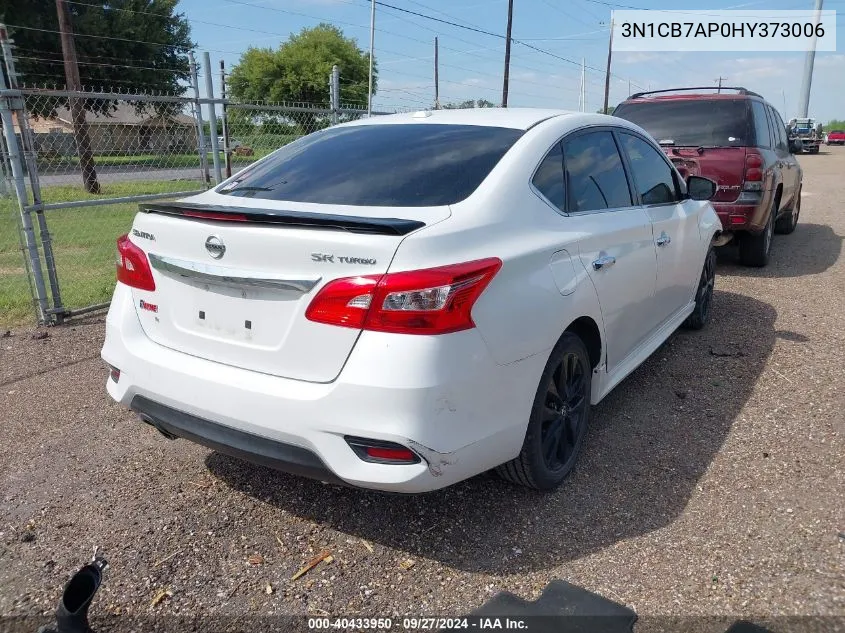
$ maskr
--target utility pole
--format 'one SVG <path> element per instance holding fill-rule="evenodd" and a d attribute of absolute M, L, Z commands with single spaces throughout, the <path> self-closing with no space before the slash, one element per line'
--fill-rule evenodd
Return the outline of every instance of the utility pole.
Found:
<path fill-rule="evenodd" d="M 586 111 L 586 72 L 585 59 L 582 57 L 581 72 L 580 82 L 579 99 L 579 111 L 584 112 Z"/>
<path fill-rule="evenodd" d="M 727 78 L 719 76 L 716 81 L 718 82 L 718 93 L 721 93 L 722 84 L 723 80 L 726 80 Z"/>
<path fill-rule="evenodd" d="M 611 70 L 612 52 L 612 45 L 614 24 L 613 15 L 611 11 L 610 33 L 608 51 L 605 84 L 604 99 L 603 114 L 608 114 Z"/>
<path fill-rule="evenodd" d="M 814 62 L 817 43 L 817 38 L 815 28 L 818 25 L 823 4 L 823 0 L 816 0 L 815 5 L 814 28 L 810 49 L 806 52 L 804 74 L 802 81 L 800 108 L 799 115 L 802 119 L 808 117 L 809 105 Z"/>
<path fill-rule="evenodd" d="M 511 46 L 512 23 L 513 7 L 513 0 L 509 0 L 508 5 L 508 16 L 506 32 L 506 45 L 505 52 L 504 73 L 503 86 L 502 107 L 507 107 L 508 103 L 509 77 L 509 73 Z"/>
<path fill-rule="evenodd" d="M 69 98 L 69 107 L 73 124 L 74 135 L 86 192 L 96 194 L 100 193 L 100 188 L 97 177 L 86 118 L 83 100 L 75 96 Z M 82 89 L 69 10 L 65 0 L 56 0 L 56 5 L 64 63 L 67 88 L 70 92 L 80 92 Z"/>
<path fill-rule="evenodd" d="M 439 51 L 438 38 L 436 35 L 434 42 L 434 66 L 435 100 L 435 109 L 440 110 L 439 91 Z"/>
<path fill-rule="evenodd" d="M 367 115 L 372 116 L 373 81 L 373 71 L 374 49 L 375 16 L 376 0 L 371 0 L 371 12 L 370 35 L 369 69 L 368 107 Z"/>
<path fill-rule="evenodd" d="M 223 142 L 223 146 L 225 161 L 225 172 L 226 178 L 230 178 L 232 174 L 231 163 L 231 158 L 229 132 L 227 118 L 226 95 L 226 85 L 225 64 L 224 60 L 220 60 L 221 99 Z"/>

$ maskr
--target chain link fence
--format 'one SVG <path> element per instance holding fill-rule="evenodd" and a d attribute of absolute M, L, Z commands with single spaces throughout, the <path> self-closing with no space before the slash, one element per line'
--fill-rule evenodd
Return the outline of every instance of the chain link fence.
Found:
<path fill-rule="evenodd" d="M 139 202 L 156 199 L 172 199 L 203 191 L 295 139 L 328 126 L 368 115 L 364 109 L 341 107 L 339 103 L 318 105 L 294 104 L 240 103 L 211 95 L 202 99 L 194 88 L 194 97 L 129 93 L 125 90 L 71 91 L 19 85 L 8 55 L 5 60 L 11 85 L 0 84 L 0 112 L 3 129 L 0 156 L 0 325 L 14 325 L 30 321 L 34 313 L 38 323 L 57 324 L 70 317 L 107 307 L 114 285 L 115 239 L 129 230 Z"/>

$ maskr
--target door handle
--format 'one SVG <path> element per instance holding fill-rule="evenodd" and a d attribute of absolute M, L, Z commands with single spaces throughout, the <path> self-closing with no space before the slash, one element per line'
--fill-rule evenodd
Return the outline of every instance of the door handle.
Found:
<path fill-rule="evenodd" d="M 605 267 L 608 267 L 616 263 L 616 258 L 612 256 L 603 256 L 593 261 L 592 264 L 595 270 L 599 270 Z"/>
<path fill-rule="evenodd" d="M 658 246 L 662 246 L 667 245 L 671 242 L 671 238 L 664 232 L 662 232 L 660 236 L 657 238 L 656 243 Z"/>

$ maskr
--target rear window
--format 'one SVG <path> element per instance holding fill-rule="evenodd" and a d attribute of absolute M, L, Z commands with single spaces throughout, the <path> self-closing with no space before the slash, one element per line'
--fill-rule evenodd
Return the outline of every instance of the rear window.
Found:
<path fill-rule="evenodd" d="M 644 129 L 660 143 L 665 145 L 717 147 L 726 146 L 751 146 L 755 144 L 747 100 L 721 99 L 693 100 L 634 102 L 620 104 L 614 111 L 614 115 L 635 123 Z"/>
<path fill-rule="evenodd" d="M 494 127 L 430 124 L 377 124 L 332 128 L 306 136 L 288 145 L 246 171 L 237 179 L 218 192 L 229 195 L 274 200 L 327 204 L 373 206 L 432 206 L 453 204 L 466 198 L 474 191 L 516 141 L 525 133 L 521 130 Z"/>

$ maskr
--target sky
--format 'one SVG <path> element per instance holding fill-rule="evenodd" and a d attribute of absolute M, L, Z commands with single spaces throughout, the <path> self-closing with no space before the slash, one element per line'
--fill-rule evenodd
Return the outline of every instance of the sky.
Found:
<path fill-rule="evenodd" d="M 382 0 L 390 5 L 468 27 L 463 28 L 376 5 L 375 57 L 379 67 L 378 91 L 374 99 L 374 110 L 410 110 L 430 107 L 434 101 L 434 37 L 439 39 L 440 103 L 480 99 L 501 102 L 505 39 L 470 30 L 475 29 L 505 35 L 508 0 Z M 531 46 L 512 44 L 508 106 L 578 109 L 582 60 L 586 67 L 588 112 L 602 108 L 611 8 L 678 9 L 675 2 L 659 0 L 621 0 L 622 4 L 606 0 L 514 0 L 513 38 Z M 181 0 L 177 10 L 185 14 L 192 26 L 192 36 L 200 52 L 209 51 L 214 69 L 215 89 L 219 91 L 219 60 L 230 69 L 250 46 L 277 48 L 290 34 L 326 21 L 339 27 L 364 50 L 369 50 L 370 0 Z M 805 53 L 682 53 L 614 52 L 609 104 L 616 105 L 632 91 L 715 84 L 720 76 L 725 86 L 742 86 L 763 95 L 787 119 L 797 115 Z M 817 52 L 809 115 L 821 120 L 845 119 L 845 0 L 825 0 L 823 8 L 837 10 L 837 52 Z M 717 0 L 683 6 L 688 9 L 722 9 L 746 7 L 751 10 L 813 9 L 813 0 Z"/>

